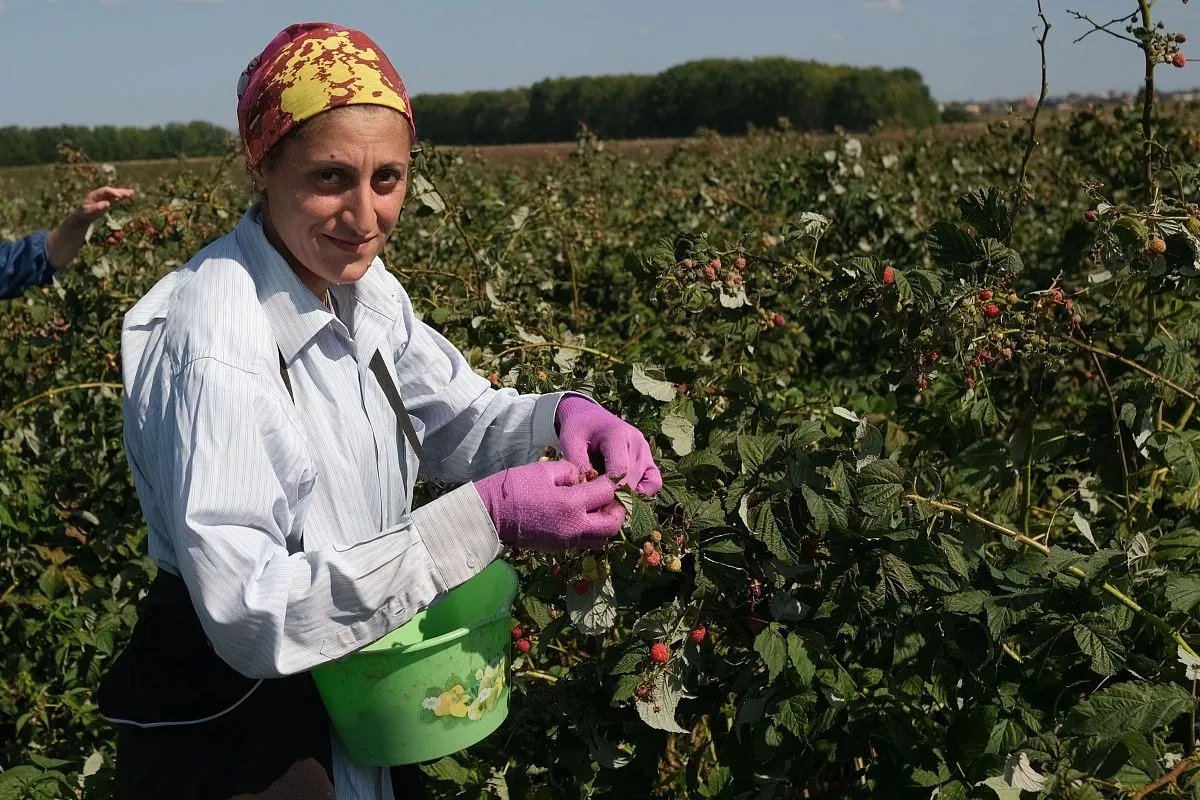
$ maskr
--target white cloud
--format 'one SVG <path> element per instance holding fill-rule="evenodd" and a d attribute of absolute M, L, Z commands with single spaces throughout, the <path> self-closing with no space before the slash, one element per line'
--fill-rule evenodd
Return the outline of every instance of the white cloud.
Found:
<path fill-rule="evenodd" d="M 865 5 L 867 9 L 884 11 L 899 12 L 903 10 L 903 0 L 866 0 Z"/>

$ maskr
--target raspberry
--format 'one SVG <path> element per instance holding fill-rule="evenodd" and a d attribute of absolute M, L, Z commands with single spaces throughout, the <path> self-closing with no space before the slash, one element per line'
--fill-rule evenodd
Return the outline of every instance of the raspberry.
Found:
<path fill-rule="evenodd" d="M 591 582 L 587 580 L 578 580 L 573 585 L 574 592 L 579 596 L 585 596 L 590 590 Z"/>
<path fill-rule="evenodd" d="M 883 269 L 883 281 L 884 285 L 890 285 L 894 283 L 894 267 L 888 266 Z"/>
<path fill-rule="evenodd" d="M 563 578 L 564 574 L 563 567 L 559 564 L 556 563 L 551 565 L 550 569 L 550 573 L 553 578 L 560 580 Z"/>
<path fill-rule="evenodd" d="M 709 267 L 714 270 L 719 270 L 722 265 L 720 258 L 714 257 L 709 263 Z"/>
<path fill-rule="evenodd" d="M 520 653 L 524 654 L 529 652 L 531 648 L 531 642 L 527 639 L 522 639 L 517 641 L 515 646 Z"/>
<path fill-rule="evenodd" d="M 974 389 L 976 385 L 975 379 L 969 376 L 966 380 L 966 385 L 968 389 Z"/>
<path fill-rule="evenodd" d="M 496 373 L 491 373 L 488 377 L 489 382 L 497 386 L 500 382 L 500 376 Z"/>
<path fill-rule="evenodd" d="M 680 261 L 680 266 L 685 269 L 690 270 L 694 265 L 694 261 L 690 258 L 685 258 Z"/>
<path fill-rule="evenodd" d="M 1064 295 L 1061 289 L 1053 288 L 1049 291 L 1049 295 L 1053 302 L 1057 304 L 1061 304 L 1064 299 Z"/>
<path fill-rule="evenodd" d="M 1073 314 L 1071 318 L 1071 323 L 1076 326 L 1080 325 L 1082 321 L 1081 315 L 1077 314 Z"/>
<path fill-rule="evenodd" d="M 1158 237 L 1151 239 L 1148 249 L 1152 254 L 1159 255 L 1165 253 L 1167 246 L 1164 240 Z"/>
<path fill-rule="evenodd" d="M 993 319 L 999 316 L 1001 312 L 998 306 L 993 303 L 988 303 L 984 308 L 984 313 L 989 319 Z"/>
<path fill-rule="evenodd" d="M 521 626 L 518 625 L 513 628 L 511 632 L 512 638 L 515 641 L 521 640 L 524 636 L 524 632 Z"/>
<path fill-rule="evenodd" d="M 1063 303 L 1066 310 L 1070 312 L 1073 308 L 1073 300 L 1070 298 L 1066 298 Z"/>
<path fill-rule="evenodd" d="M 1175 41 L 1181 44 L 1186 42 L 1187 38 L 1186 34 L 1182 33 L 1177 33 L 1175 36 Z"/>
<path fill-rule="evenodd" d="M 773 325 L 778 328 L 782 328 L 786 326 L 786 321 L 784 317 L 779 314 L 774 314 L 772 321 Z"/>
<path fill-rule="evenodd" d="M 647 684 L 640 684 L 635 691 L 635 695 L 638 700 L 648 704 L 653 701 L 653 689 L 651 685 Z"/>
<path fill-rule="evenodd" d="M 928 387 L 928 381 L 925 377 L 920 377 L 916 382 L 916 386 L 919 392 L 924 392 Z"/>
<path fill-rule="evenodd" d="M 681 533 L 675 533 L 672 538 L 676 544 L 681 545 L 684 543 L 685 539 L 684 535 Z"/>
<path fill-rule="evenodd" d="M 650 540 L 656 543 L 662 541 L 662 533 L 658 530 L 653 530 L 650 534 Z"/>
<path fill-rule="evenodd" d="M 746 258 L 740 257 L 735 259 L 733 263 L 733 268 L 740 271 L 746 267 Z"/>
<path fill-rule="evenodd" d="M 656 568 L 660 566 L 663 558 L 659 552 L 655 551 L 645 554 L 644 559 L 645 563 L 652 568 Z"/>
<path fill-rule="evenodd" d="M 695 628 L 689 633 L 689 637 L 692 642 L 699 643 L 703 642 L 706 638 L 708 630 L 702 625 Z"/>
<path fill-rule="evenodd" d="M 1184 53 L 1180 52 L 1176 52 L 1171 59 L 1171 63 L 1176 67 L 1181 69 L 1186 67 L 1188 60 Z"/>
<path fill-rule="evenodd" d="M 704 273 L 705 278 L 710 281 L 715 281 L 717 278 L 717 271 L 712 267 L 710 266 L 705 268 Z"/>
<path fill-rule="evenodd" d="M 652 662 L 660 664 L 666 663 L 669 659 L 669 650 L 666 644 L 661 642 L 655 642 L 650 648 L 649 654 Z"/>
<path fill-rule="evenodd" d="M 655 546 L 653 542 L 648 540 L 643 544 L 642 549 L 644 554 L 649 555 L 655 552 Z"/>
<path fill-rule="evenodd" d="M 929 361 L 932 363 L 937 363 L 940 359 L 940 353 L 936 350 L 932 350 L 928 355 Z"/>
<path fill-rule="evenodd" d="M 741 284 L 742 280 L 740 276 L 735 273 L 730 275 L 728 279 L 730 285 L 735 286 Z"/>
<path fill-rule="evenodd" d="M 982 289 L 978 295 L 978 299 L 985 302 L 991 300 L 993 296 L 993 291 L 986 289 Z"/>
<path fill-rule="evenodd" d="M 673 573 L 679 573 L 682 569 L 682 563 L 679 556 L 672 556 L 668 561 L 666 567 L 667 571 Z"/>
<path fill-rule="evenodd" d="M 1097 210 L 1091 209 L 1085 212 L 1085 219 L 1089 222 L 1093 223 L 1097 221 L 1099 215 Z"/>

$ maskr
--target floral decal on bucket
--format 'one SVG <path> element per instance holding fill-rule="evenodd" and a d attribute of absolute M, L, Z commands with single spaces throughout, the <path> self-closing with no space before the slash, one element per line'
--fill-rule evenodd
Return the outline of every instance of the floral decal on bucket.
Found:
<path fill-rule="evenodd" d="M 505 683 L 506 659 L 500 658 L 475 672 L 473 680 L 464 680 L 459 676 L 451 675 L 441 687 L 429 687 L 426 691 L 427 696 L 422 702 L 421 721 L 429 723 L 440 721 L 447 726 L 463 721 L 478 721 L 498 705 Z"/>

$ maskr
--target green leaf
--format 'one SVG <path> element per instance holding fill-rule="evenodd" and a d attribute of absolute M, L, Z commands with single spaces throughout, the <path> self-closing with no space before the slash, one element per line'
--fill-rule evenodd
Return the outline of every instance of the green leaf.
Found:
<path fill-rule="evenodd" d="M 677 394 L 675 386 L 665 380 L 661 368 L 635 363 L 632 367 L 631 382 L 635 389 L 644 395 L 663 402 L 668 402 L 676 398 Z"/>
<path fill-rule="evenodd" d="M 961 578 L 969 578 L 969 566 L 963 554 L 963 543 L 953 537 L 940 533 L 938 540 L 942 551 L 945 555 L 949 566 Z"/>
<path fill-rule="evenodd" d="M 695 424 L 680 413 L 670 413 L 663 418 L 661 425 L 661 432 L 671 440 L 673 450 L 680 456 L 686 456 L 693 452 L 694 446 L 694 438 Z"/>
<path fill-rule="evenodd" d="M 974 263 L 983 257 L 982 249 L 975 239 L 952 223 L 944 220 L 938 220 L 927 231 L 927 244 L 931 258 L 940 266 L 949 267 Z"/>
<path fill-rule="evenodd" d="M 703 784 L 698 787 L 698 794 L 703 797 L 708 798 L 714 798 L 718 797 L 728 784 L 732 776 L 731 769 L 724 767 L 716 767 L 709 772 Z"/>
<path fill-rule="evenodd" d="M 531 595 L 525 595 L 521 601 L 521 605 L 525 612 L 536 625 L 539 629 L 544 629 L 550 625 L 554 620 L 549 606 L 537 598 Z"/>
<path fill-rule="evenodd" d="M 997 188 L 991 186 L 987 189 L 975 190 L 961 196 L 956 202 L 965 223 L 973 227 L 980 237 L 989 237 L 1002 240 L 1008 238 L 1009 224 L 1009 211 Z"/>
<path fill-rule="evenodd" d="M 737 437 L 737 450 L 745 472 L 755 472 L 759 471 L 780 443 L 780 438 L 776 436 L 751 436 L 745 435 Z"/>
<path fill-rule="evenodd" d="M 912 593 L 917 593 L 921 591 L 921 585 L 914 576 L 909 565 L 898 557 L 890 553 L 883 553 L 881 557 L 881 570 L 886 581 L 893 587 L 897 594 L 902 596 Z"/>
<path fill-rule="evenodd" d="M 754 649 L 761 657 L 769 672 L 769 681 L 773 682 L 783 670 L 787 661 L 787 646 L 776 625 L 772 624 L 759 633 L 754 642 Z"/>
<path fill-rule="evenodd" d="M 810 684 L 816 672 L 816 668 L 810 658 L 803 640 L 797 634 L 789 633 L 787 639 L 787 651 L 789 660 L 798 673 L 801 683 L 806 685 Z"/>
<path fill-rule="evenodd" d="M 959 593 L 948 595 L 943 599 L 943 606 L 948 613 L 977 614 L 983 610 L 990 596 L 986 592 L 979 590 L 968 590 Z"/>
<path fill-rule="evenodd" d="M 776 520 L 770 503 L 764 502 L 752 508 L 747 508 L 748 500 L 744 497 L 741 502 L 744 511 L 743 518 L 754 535 L 763 542 L 775 557 L 786 563 L 791 563 L 795 560 L 793 556 L 788 550 L 784 541 L 782 532 Z"/>
<path fill-rule="evenodd" d="M 672 671 L 662 669 L 652 681 L 653 696 L 649 702 L 638 699 L 636 703 L 638 714 L 645 723 L 653 728 L 675 733 L 685 733 L 689 732 L 678 724 L 675 717 L 678 704 L 683 694 L 683 687 L 679 675 Z"/>
<path fill-rule="evenodd" d="M 1167 578 L 1165 589 L 1165 595 L 1173 610 L 1188 613 L 1200 602 L 1200 579 L 1178 575 L 1172 575 Z"/>
<path fill-rule="evenodd" d="M 995 776 L 984 781 L 977 785 L 985 786 L 993 790 L 1000 800 L 1021 800 L 1021 789 L 1010 786 L 1005 780 L 1003 776 Z"/>
<path fill-rule="evenodd" d="M 427 774 L 439 780 L 449 781 L 461 787 L 467 784 L 476 782 L 471 771 L 462 766 L 459 762 L 450 756 L 446 756 L 431 764 L 421 765 L 421 769 Z"/>
<path fill-rule="evenodd" d="M 1091 669 L 1101 675 L 1115 675 L 1125 659 L 1124 647 L 1120 639 L 1108 628 L 1099 624 L 1087 624 L 1081 621 L 1073 627 L 1074 637 L 1082 652 L 1091 659 Z"/>
<path fill-rule="evenodd" d="M 937 800 L 968 800 L 969 796 L 967 785 L 957 780 L 940 785 Z"/>
<path fill-rule="evenodd" d="M 1099 735 L 1119 737 L 1128 732 L 1147 734 L 1160 727 L 1170 723 L 1194 706 L 1189 693 L 1177 685 L 1130 681 L 1108 687 L 1094 694 L 1070 712 L 1064 733 L 1079 735 Z"/>
<path fill-rule="evenodd" d="M 619 676 L 612 698 L 612 703 L 619 703 L 633 698 L 643 679 L 642 675 L 638 674 L 627 674 Z"/>
<path fill-rule="evenodd" d="M 805 706 L 799 698 L 792 697 L 782 701 L 777 707 L 772 717 L 776 724 L 788 731 L 798 738 L 803 739 L 806 716 Z"/>
<path fill-rule="evenodd" d="M 814 490 L 808 486 L 802 486 L 802 495 L 809 512 L 815 531 L 819 534 L 826 534 L 829 530 L 829 513 L 827 507 L 827 501 Z"/>
<path fill-rule="evenodd" d="M 638 648 L 634 648 L 624 653 L 613 667 L 608 672 L 613 675 L 621 675 L 633 673 L 640 670 L 645 661 L 644 653 Z"/>
<path fill-rule="evenodd" d="M 1182 527 L 1165 534 L 1156 541 L 1153 548 L 1153 555 L 1158 562 L 1187 561 L 1200 557 L 1200 531 L 1189 527 Z"/>

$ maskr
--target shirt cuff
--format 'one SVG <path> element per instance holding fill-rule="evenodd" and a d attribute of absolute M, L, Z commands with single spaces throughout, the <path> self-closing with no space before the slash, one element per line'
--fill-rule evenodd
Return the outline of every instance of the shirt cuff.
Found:
<path fill-rule="evenodd" d="M 502 552 L 502 546 L 490 516 L 474 484 L 468 483 L 411 512 L 414 525 L 432 558 L 439 577 L 446 590 L 454 588 L 480 572 Z"/>
<path fill-rule="evenodd" d="M 46 285 L 59 270 L 52 263 L 49 256 L 48 247 L 49 231 L 41 230 L 29 236 L 30 254 L 34 264 L 36 279 L 36 285 Z"/>
<path fill-rule="evenodd" d="M 582 393 L 571 391 L 540 395 L 535 406 L 532 421 L 532 445 L 536 448 L 551 447 L 561 450 L 558 436 L 556 419 L 558 406 L 565 397 L 581 397 L 595 403 L 593 399 Z"/>

